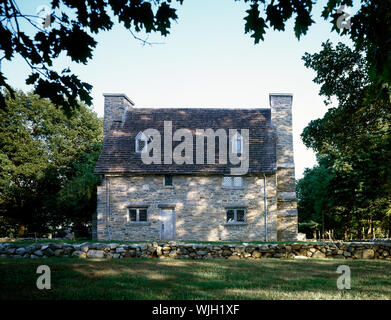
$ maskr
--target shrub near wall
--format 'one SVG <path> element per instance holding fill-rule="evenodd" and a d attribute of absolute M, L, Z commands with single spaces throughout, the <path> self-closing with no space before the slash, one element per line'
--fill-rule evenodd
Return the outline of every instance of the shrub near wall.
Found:
<path fill-rule="evenodd" d="M 37 243 L 25 245 L 9 243 L 0 244 L 0 258 L 36 258 L 59 257 L 98 258 L 114 259 L 144 257 L 153 258 L 163 258 L 167 257 L 189 259 L 202 259 L 215 258 L 238 259 L 283 258 L 305 259 L 310 258 L 368 259 L 391 259 L 391 244 L 361 243 L 326 243 L 322 244 L 310 243 L 276 244 L 194 244 L 174 242 L 162 243 L 152 242 L 154 243 L 130 244 L 82 243 L 78 244 L 58 243 Z"/>

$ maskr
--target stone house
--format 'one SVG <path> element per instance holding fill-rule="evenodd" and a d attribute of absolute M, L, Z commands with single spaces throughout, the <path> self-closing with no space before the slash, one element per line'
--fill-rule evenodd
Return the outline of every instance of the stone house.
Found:
<path fill-rule="evenodd" d="M 163 240 L 242 241 L 258 241 L 297 240 L 297 207 L 295 189 L 295 171 L 293 153 L 292 124 L 292 94 L 269 94 L 270 108 L 237 109 L 223 108 L 139 108 L 124 94 L 104 94 L 104 137 L 103 148 L 94 172 L 102 176 L 102 183 L 98 188 L 97 212 L 93 230 L 94 237 L 99 240 L 121 240 L 140 241 Z M 209 141 L 216 156 L 213 162 L 207 160 L 209 150 L 189 142 L 176 156 L 187 156 L 182 163 L 166 161 L 184 140 L 172 138 L 165 130 L 168 124 L 173 133 L 182 128 L 193 134 L 187 141 L 198 142 L 199 130 L 212 129 L 215 134 Z M 223 160 L 224 152 L 229 154 L 248 155 L 245 174 L 232 174 L 233 163 Z M 150 155 L 152 142 L 164 151 L 151 163 L 145 163 L 143 156 Z M 162 134 L 164 139 L 144 134 L 150 129 Z M 219 128 L 236 134 L 220 136 Z M 196 158 L 205 162 L 192 161 Z"/>

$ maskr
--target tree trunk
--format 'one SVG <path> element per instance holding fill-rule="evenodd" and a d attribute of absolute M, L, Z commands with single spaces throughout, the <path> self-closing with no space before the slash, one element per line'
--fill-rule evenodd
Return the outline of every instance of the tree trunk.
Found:
<path fill-rule="evenodd" d="M 362 226 L 361 221 L 359 218 L 358 220 L 357 223 L 358 221 L 357 233 L 357 237 L 358 239 L 362 239 Z"/>
<path fill-rule="evenodd" d="M 369 222 L 370 224 L 370 237 L 373 238 L 374 238 L 374 224 L 372 219 L 371 218 Z"/>
<path fill-rule="evenodd" d="M 23 236 L 25 233 L 26 228 L 25 225 L 20 225 L 18 229 L 18 236 L 19 238 L 23 237 Z"/>
<path fill-rule="evenodd" d="M 388 220 L 388 238 L 391 238 L 391 218 L 389 215 Z"/>

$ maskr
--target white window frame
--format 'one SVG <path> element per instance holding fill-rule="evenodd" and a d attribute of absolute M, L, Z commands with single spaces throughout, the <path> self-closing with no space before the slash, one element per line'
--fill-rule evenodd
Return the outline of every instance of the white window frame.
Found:
<path fill-rule="evenodd" d="M 243 152 L 243 137 L 240 133 L 236 132 L 234 136 L 232 138 L 232 152 L 238 154 L 242 154 Z M 240 140 L 240 148 L 238 148 L 238 143 Z"/>
<path fill-rule="evenodd" d="M 127 218 L 128 222 L 133 223 L 147 223 L 148 221 L 148 208 L 146 207 L 128 207 L 128 213 Z M 144 221 L 140 221 L 140 210 L 145 210 L 146 212 L 146 220 Z M 130 210 L 136 210 L 136 221 L 132 221 L 130 215 Z"/>
<path fill-rule="evenodd" d="M 226 224 L 246 224 L 247 222 L 247 209 L 242 207 L 233 207 L 231 208 L 226 208 L 226 212 L 225 219 Z M 234 219 L 232 222 L 228 222 L 227 220 L 228 216 L 228 211 L 230 210 L 234 211 Z M 244 221 L 238 221 L 237 218 L 237 211 L 240 210 L 244 211 L 244 215 L 243 217 Z"/>
<path fill-rule="evenodd" d="M 143 153 L 147 152 L 148 137 L 144 135 L 144 133 L 140 131 L 137 135 L 135 139 L 135 151 L 138 153 Z M 139 150 L 139 140 L 141 140 L 145 142 L 144 148 L 141 150 Z"/>
<path fill-rule="evenodd" d="M 242 176 L 223 176 L 222 181 L 222 186 L 225 188 L 243 188 L 243 185 L 244 181 Z M 238 179 L 240 179 L 240 185 L 236 185 L 234 184 L 235 178 Z M 230 183 L 228 184 L 224 184 L 224 178 L 225 179 L 229 179 Z M 226 181 L 228 180 L 225 180 Z"/>

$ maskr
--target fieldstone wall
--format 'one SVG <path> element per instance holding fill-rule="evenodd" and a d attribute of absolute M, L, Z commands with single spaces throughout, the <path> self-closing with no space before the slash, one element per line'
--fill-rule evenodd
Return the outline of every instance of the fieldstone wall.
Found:
<path fill-rule="evenodd" d="M 214 258 L 237 259 L 287 258 L 296 259 L 321 258 L 354 259 L 391 259 L 391 243 L 378 244 L 352 243 L 331 243 L 319 244 L 313 243 L 273 244 L 195 244 L 175 242 L 155 242 L 151 243 L 125 244 L 113 243 L 109 244 L 103 243 L 84 243 L 78 244 L 56 243 L 36 243 L 28 245 L 19 245 L 11 243 L 0 243 L 0 258 L 36 258 L 59 257 L 94 258 L 116 259 L 141 257 L 148 258 L 161 258 L 204 259 Z"/>
<path fill-rule="evenodd" d="M 292 100 L 293 98 L 291 94 L 269 94 L 272 122 L 276 130 L 277 171 L 276 176 L 277 200 L 277 239 L 280 241 L 297 240 L 298 228 L 298 217 L 296 196 L 295 187 L 295 170 L 293 144 L 292 121 Z"/>
<path fill-rule="evenodd" d="M 160 213 L 162 208 L 173 208 L 175 213 L 174 230 L 174 238 L 164 240 L 203 241 L 254 241 L 265 238 L 264 207 L 264 182 L 263 177 L 256 175 L 243 176 L 243 186 L 239 188 L 226 188 L 222 186 L 222 175 L 197 176 L 193 175 L 173 175 L 173 187 L 165 187 L 163 183 L 164 175 L 159 175 L 106 176 L 102 185 L 98 187 L 97 228 L 97 240 L 146 241 L 161 240 L 161 232 Z M 269 175 L 267 179 L 268 231 L 268 241 L 277 241 L 276 190 L 276 182 L 275 175 Z M 228 224 L 226 220 L 226 211 L 230 208 L 246 208 L 246 222 L 241 224 Z M 148 222 L 129 222 L 128 207 L 138 207 L 147 208 Z"/>

